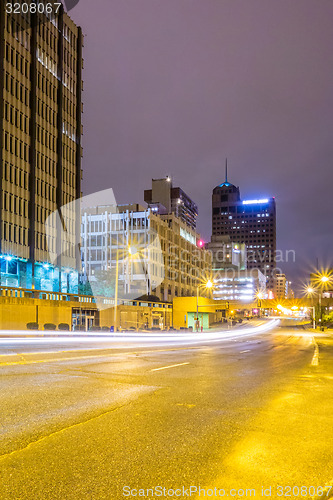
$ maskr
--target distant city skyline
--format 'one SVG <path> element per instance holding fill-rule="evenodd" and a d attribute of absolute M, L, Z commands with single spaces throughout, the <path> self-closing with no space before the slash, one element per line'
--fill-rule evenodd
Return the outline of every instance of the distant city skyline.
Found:
<path fill-rule="evenodd" d="M 84 154 L 83 161 L 85 194 L 109 187 L 113 187 L 118 203 L 142 202 L 142 193 L 150 179 L 170 174 L 199 206 L 198 229 L 207 241 L 211 233 L 211 191 L 224 177 L 225 157 L 229 159 L 229 178 L 232 183 L 241 186 L 243 198 L 275 197 L 277 204 L 277 247 L 282 250 L 295 249 L 297 264 L 285 265 L 283 270 L 292 281 L 307 275 L 316 262 L 327 263 L 333 244 L 332 218 L 333 204 L 330 190 L 333 179 L 332 109 L 333 105 L 333 65 L 329 65 L 333 40 L 332 19 L 333 3 L 282 0 L 275 3 L 258 0 L 247 2 L 170 0 L 166 2 L 97 0 L 93 5 L 87 0 L 81 0 L 71 14 L 76 23 L 82 25 L 85 34 L 84 105 Z"/>

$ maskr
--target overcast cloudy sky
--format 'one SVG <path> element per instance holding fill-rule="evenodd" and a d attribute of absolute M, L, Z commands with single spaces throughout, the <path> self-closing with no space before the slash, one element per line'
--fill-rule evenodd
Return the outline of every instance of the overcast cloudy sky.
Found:
<path fill-rule="evenodd" d="M 84 194 L 112 187 L 119 203 L 143 202 L 143 189 L 150 187 L 151 179 L 171 174 L 175 185 L 180 185 L 199 205 L 199 230 L 207 240 L 211 232 L 211 192 L 224 178 L 225 156 L 229 159 L 230 171 L 229 180 L 240 187 L 242 198 L 276 196 L 278 212 L 278 249 L 295 249 L 297 256 L 296 270 L 286 264 L 285 270 L 293 273 L 293 280 L 309 270 L 317 255 L 326 263 L 333 248 L 333 60 L 333 0 L 82 0 L 70 13 L 74 21 L 82 26 L 85 35 L 84 104 Z"/>

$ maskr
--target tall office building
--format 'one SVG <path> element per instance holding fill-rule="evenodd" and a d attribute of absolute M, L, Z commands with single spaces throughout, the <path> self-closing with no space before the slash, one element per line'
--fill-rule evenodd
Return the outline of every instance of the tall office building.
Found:
<path fill-rule="evenodd" d="M 58 13 L 44 14 L 7 13 L 8 8 L 5 0 L 0 0 L 0 183 L 0 233 L 1 285 L 34 289 L 67 292 L 76 291 L 78 280 L 77 263 L 78 255 L 73 244 L 65 258 L 67 240 L 79 243 L 80 231 L 80 212 L 74 207 L 61 211 L 62 207 L 81 197 L 82 75 L 82 53 L 83 41 L 81 28 L 77 27 L 61 6 Z M 52 238 L 46 239 L 45 220 L 56 210 L 59 214 Z M 50 257 L 51 252 L 59 257 L 55 263 Z"/>
<path fill-rule="evenodd" d="M 176 217 L 181 219 L 184 223 L 194 230 L 196 230 L 197 219 L 198 215 L 198 207 L 186 193 L 179 187 L 173 187 L 171 177 L 167 177 L 162 179 L 152 179 L 152 190 L 144 190 L 144 200 L 152 210 L 162 215 L 170 214 L 173 213 Z"/>
<path fill-rule="evenodd" d="M 240 192 L 239 188 L 228 182 L 226 174 L 226 181 L 213 189 L 212 204 L 212 232 L 213 236 L 221 236 L 228 235 L 234 241 L 245 244 L 247 248 L 247 265 L 248 269 L 259 269 L 267 279 L 267 286 L 268 290 L 274 291 L 275 287 L 276 237 L 276 210 L 275 199 L 271 198 L 254 200 L 241 200 Z"/>

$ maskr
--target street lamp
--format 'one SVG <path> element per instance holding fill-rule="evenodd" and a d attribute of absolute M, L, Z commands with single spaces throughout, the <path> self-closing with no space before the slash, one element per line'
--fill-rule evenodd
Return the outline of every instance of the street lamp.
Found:
<path fill-rule="evenodd" d="M 313 297 L 315 293 L 316 290 L 312 287 L 311 286 L 307 286 L 306 288 L 306 292 L 309 297 Z M 315 306 L 313 305 L 310 308 L 312 309 L 313 323 L 313 329 L 317 328 L 316 327 L 316 317 Z M 311 303 L 313 304 L 313 302 Z"/>
<path fill-rule="evenodd" d="M 322 296 L 325 285 L 330 281 L 330 277 L 329 277 L 326 275 L 322 275 L 321 277 L 320 275 L 319 288 L 319 319 L 320 327 L 322 324 Z"/>
<path fill-rule="evenodd" d="M 116 269 L 115 288 L 115 295 L 114 314 L 114 332 L 117 332 L 117 315 L 118 295 L 118 287 L 119 267 L 119 251 L 117 248 L 116 255 Z"/>
<path fill-rule="evenodd" d="M 322 297 L 323 291 L 326 285 L 331 282 L 331 275 L 324 273 L 318 273 L 315 277 L 315 286 L 310 285 L 306 287 L 306 293 L 310 296 L 318 295 L 319 318 L 318 321 L 321 326 L 322 320 Z M 313 328 L 316 329 L 316 319 L 315 321 L 316 313 L 316 309 L 314 305 L 312 306 L 313 312 Z"/>
<path fill-rule="evenodd" d="M 212 289 L 214 285 L 212 281 L 210 280 L 209 280 L 203 284 L 199 284 L 197 287 L 197 292 L 196 311 L 196 327 L 197 333 L 199 330 L 199 289 L 201 288 Z"/>
<path fill-rule="evenodd" d="M 261 302 L 264 297 L 264 294 L 263 293 L 259 291 L 256 295 L 257 301 L 257 307 L 259 311 L 259 319 L 261 316 L 261 308 L 262 304 Z"/>
<path fill-rule="evenodd" d="M 278 305 L 277 305 L 276 309 L 281 313 L 285 314 L 285 308 L 280 304 Z"/>
<path fill-rule="evenodd" d="M 117 332 L 117 321 L 118 303 L 119 273 L 119 256 L 120 250 L 122 250 L 122 254 L 126 255 L 126 251 L 124 247 L 123 249 L 117 248 L 116 251 L 116 268 L 115 287 L 115 291 L 114 318 L 114 332 Z M 127 257 L 129 258 L 131 257 L 138 252 L 135 247 L 132 247 L 128 246 L 127 251 Z"/>

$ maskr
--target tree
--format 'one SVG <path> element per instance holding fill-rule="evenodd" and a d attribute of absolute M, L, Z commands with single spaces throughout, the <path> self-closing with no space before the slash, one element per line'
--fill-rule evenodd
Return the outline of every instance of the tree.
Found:
<path fill-rule="evenodd" d="M 333 311 L 329 312 L 328 314 L 324 314 L 323 316 L 323 320 L 324 324 L 333 324 Z"/>

